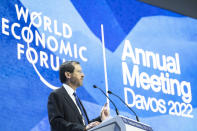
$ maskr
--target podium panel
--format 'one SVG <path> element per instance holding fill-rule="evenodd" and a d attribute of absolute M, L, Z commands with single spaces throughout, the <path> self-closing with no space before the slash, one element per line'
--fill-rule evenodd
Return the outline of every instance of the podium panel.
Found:
<path fill-rule="evenodd" d="M 153 131 L 151 127 L 147 125 L 140 122 L 138 122 L 136 121 L 123 116 L 116 116 L 108 120 L 103 122 L 99 125 L 87 131 Z"/>

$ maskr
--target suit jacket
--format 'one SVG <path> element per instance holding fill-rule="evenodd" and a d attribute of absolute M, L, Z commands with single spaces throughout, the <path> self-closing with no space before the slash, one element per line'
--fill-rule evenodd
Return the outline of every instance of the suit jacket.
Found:
<path fill-rule="evenodd" d="M 77 107 L 71 98 L 68 94 L 64 87 L 61 87 L 61 88 L 54 90 L 50 95 L 48 99 L 48 114 L 49 120 L 51 127 L 51 131 L 82 131 L 85 129 L 85 125 L 83 124 L 83 120 L 81 115 L 79 112 Z M 101 119 L 102 118 L 98 117 L 97 118 L 91 121 L 88 120 L 89 123 L 95 121 L 101 121 Z M 84 107 L 84 111 L 87 117 L 88 118 L 88 117 Z"/>

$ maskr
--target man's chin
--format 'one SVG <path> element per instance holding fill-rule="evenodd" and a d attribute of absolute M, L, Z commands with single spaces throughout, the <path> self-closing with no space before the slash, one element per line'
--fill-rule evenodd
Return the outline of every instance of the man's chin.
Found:
<path fill-rule="evenodd" d="M 83 83 L 79 83 L 78 86 L 78 87 L 83 86 Z"/>
<path fill-rule="evenodd" d="M 78 83 L 81 85 L 79 86 L 83 86 L 83 81 L 82 81 Z"/>

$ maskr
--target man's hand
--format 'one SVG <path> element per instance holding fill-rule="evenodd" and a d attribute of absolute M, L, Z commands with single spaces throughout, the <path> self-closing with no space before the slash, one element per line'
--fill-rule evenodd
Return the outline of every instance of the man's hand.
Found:
<path fill-rule="evenodd" d="M 106 103 L 103 107 L 101 113 L 101 120 L 104 121 L 108 116 L 109 118 L 110 113 L 108 108 L 108 104 Z"/>
<path fill-rule="evenodd" d="M 96 121 L 94 122 L 92 122 L 85 127 L 85 131 L 86 131 L 100 124 L 100 122 Z"/>

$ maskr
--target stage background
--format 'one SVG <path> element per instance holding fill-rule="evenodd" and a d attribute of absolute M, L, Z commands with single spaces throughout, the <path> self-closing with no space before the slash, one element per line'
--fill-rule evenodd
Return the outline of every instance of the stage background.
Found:
<path fill-rule="evenodd" d="M 197 60 L 197 20 L 192 18 L 134 0 L 115 1 L 111 0 L 87 0 L 83 1 L 73 0 L 60 0 L 56 1 L 50 0 L 45 1 L 33 0 L 14 0 L 10 1 L 4 0 L 0 0 L 0 7 L 0 101 L 0 131 L 25 131 L 29 130 L 34 131 L 50 131 L 47 113 L 47 102 L 49 94 L 52 90 L 61 86 L 58 73 L 58 66 L 65 60 L 76 60 L 80 62 L 85 76 L 84 85 L 76 91 L 83 102 L 90 118 L 96 117 L 99 113 L 106 100 L 102 93 L 92 87 L 94 84 L 105 90 L 104 64 L 103 59 L 101 36 L 101 23 L 104 27 L 106 54 L 107 72 L 109 89 L 118 95 L 127 102 L 138 115 L 141 122 L 148 124 L 156 131 L 174 130 L 185 131 L 194 131 L 197 127 L 196 123 L 197 119 L 197 87 Z M 117 98 L 110 96 L 115 102 L 122 115 L 135 119 L 133 115 Z M 113 106 L 110 104 L 111 112 L 111 116 L 115 115 Z M 139 50 L 144 53 L 139 56 L 139 62 L 137 58 Z M 148 57 L 151 53 L 153 57 Z M 159 64 L 162 68 L 157 68 Z"/>

